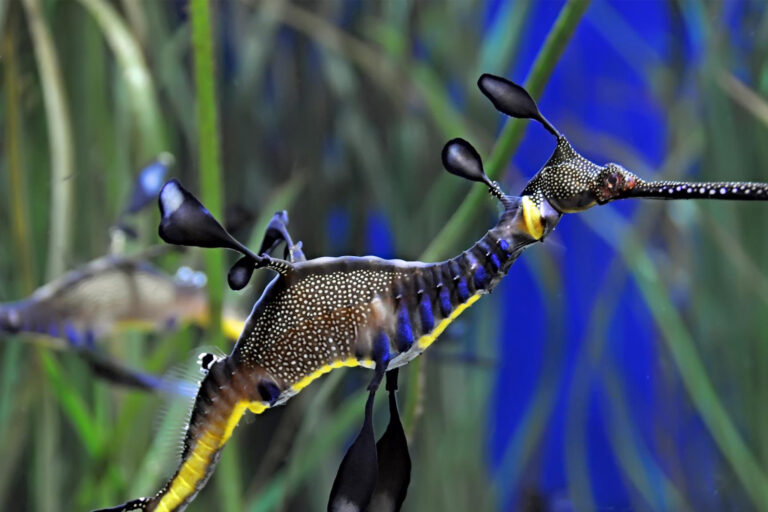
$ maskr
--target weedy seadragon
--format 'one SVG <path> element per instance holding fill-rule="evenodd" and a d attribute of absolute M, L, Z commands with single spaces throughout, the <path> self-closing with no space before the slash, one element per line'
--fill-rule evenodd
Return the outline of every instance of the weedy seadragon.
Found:
<path fill-rule="evenodd" d="M 331 491 L 328 511 L 400 510 L 409 484 L 411 464 L 394 397 L 396 370 L 425 351 L 455 318 L 497 285 L 526 247 L 546 239 L 565 213 L 581 212 L 593 206 L 627 198 L 768 200 L 768 183 L 645 181 L 617 164 L 596 165 L 576 152 L 567 139 L 542 114 L 525 89 L 503 78 L 486 74 L 479 79 L 478 86 L 500 112 L 513 117 L 537 120 L 558 140 L 553 155 L 517 197 L 508 195 L 485 175 L 479 153 L 464 139 L 449 140 L 442 152 L 443 165 L 450 173 L 485 184 L 504 209 L 499 220 L 479 241 L 452 259 L 437 263 L 385 260 L 374 257 L 328 257 L 306 260 L 299 244 L 295 245 L 278 215 L 257 255 L 230 236 L 197 199 L 174 180 L 165 184 L 159 199 L 162 218 L 158 233 L 167 243 L 232 249 L 244 255 L 229 271 L 230 287 L 244 288 L 256 268 L 268 268 L 278 273 L 256 303 L 232 352 L 224 358 L 202 357 L 204 375 L 189 418 L 180 465 L 175 473 L 154 497 L 136 499 L 105 511 L 177 511 L 185 509 L 210 477 L 223 448 L 246 409 L 258 414 L 285 402 L 323 374 L 340 367 L 362 366 L 374 370 L 363 427 L 342 461 Z M 373 395 L 386 372 L 390 401 L 390 427 L 376 446 L 372 424 Z M 285 259 L 274 258 L 269 254 L 281 241 L 286 243 Z"/>

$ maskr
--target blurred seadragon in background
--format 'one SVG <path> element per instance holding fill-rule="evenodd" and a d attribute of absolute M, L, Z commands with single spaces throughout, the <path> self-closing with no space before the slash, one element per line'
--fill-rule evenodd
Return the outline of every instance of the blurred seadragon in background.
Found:
<path fill-rule="evenodd" d="M 98 375 L 118 383 L 150 389 L 164 388 L 163 379 L 127 369 L 114 359 L 108 359 L 95 341 L 111 337 L 126 328 L 161 332 L 186 323 L 204 324 L 208 317 L 208 302 L 204 275 L 187 267 L 181 267 L 173 278 L 152 265 L 143 257 L 106 256 L 89 263 L 36 290 L 31 296 L 22 300 L 0 305 L 0 331 L 11 334 L 21 333 L 49 338 L 60 348 L 69 348 L 78 352 L 93 368 Z"/>
<path fill-rule="evenodd" d="M 181 266 L 173 277 L 151 264 L 152 260 L 167 252 L 166 247 L 154 247 L 133 255 L 111 254 L 92 261 L 41 287 L 25 299 L 0 305 L 0 333 L 29 335 L 46 338 L 48 344 L 61 349 L 67 348 L 76 351 L 99 376 L 116 383 L 144 389 L 185 392 L 184 383 L 130 369 L 114 358 L 108 356 L 96 342 L 116 335 L 126 329 L 148 332 L 166 332 L 183 324 L 206 325 L 209 320 L 209 304 L 205 273 Z M 162 154 L 139 173 L 127 204 L 111 232 L 112 247 L 125 245 L 123 237 L 136 238 L 135 230 L 129 226 L 129 218 L 155 202 L 173 159 L 169 154 Z M 238 336 L 243 321 L 230 315 L 223 323 L 224 331 L 233 339 Z"/>

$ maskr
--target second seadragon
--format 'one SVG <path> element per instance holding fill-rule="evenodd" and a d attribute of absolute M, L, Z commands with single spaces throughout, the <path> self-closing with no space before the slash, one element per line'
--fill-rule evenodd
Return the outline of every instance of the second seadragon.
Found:
<path fill-rule="evenodd" d="M 268 268 L 278 273 L 256 303 L 231 354 L 220 359 L 208 354 L 201 358 L 204 375 L 189 418 L 180 465 L 175 473 L 154 497 L 136 499 L 104 511 L 180 511 L 186 508 L 210 477 L 223 448 L 246 409 L 258 414 L 291 398 L 318 377 L 338 367 L 364 366 L 373 370 L 362 430 L 344 457 L 331 490 L 328 511 L 395 511 L 401 508 L 409 485 L 411 464 L 394 394 L 397 387 L 397 370 L 426 350 L 458 315 L 498 284 L 524 249 L 549 235 L 565 213 L 573 213 L 624 198 L 768 200 L 768 184 L 741 182 L 696 183 L 672 181 L 644 181 L 618 164 L 597 165 L 581 156 L 541 113 L 525 89 L 503 78 L 485 74 L 478 80 L 478 86 L 498 110 L 511 117 L 536 119 L 558 140 L 554 153 L 518 196 L 507 195 L 485 175 L 479 154 L 465 139 L 449 140 L 442 152 L 443 165 L 450 173 L 485 184 L 504 209 L 499 220 L 479 241 L 453 259 L 437 263 L 412 262 L 371 257 L 328 257 L 306 260 L 299 244 L 293 243 L 280 213 L 272 220 L 258 254 L 233 239 L 198 201 L 175 180 L 168 182 L 160 193 L 160 237 L 170 244 L 227 248 L 244 254 L 229 272 L 229 285 L 236 290 L 246 286 L 256 268 Z M 373 397 L 385 374 L 390 395 L 390 424 L 378 444 L 375 440 L 372 421 Z M 281 243 L 285 243 L 284 260 L 270 255 Z"/>

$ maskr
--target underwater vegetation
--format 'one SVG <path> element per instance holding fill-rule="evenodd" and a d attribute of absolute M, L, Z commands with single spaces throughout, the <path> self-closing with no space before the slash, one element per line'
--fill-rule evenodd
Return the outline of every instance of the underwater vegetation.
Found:
<path fill-rule="evenodd" d="M 173 174 L 220 220 L 245 215 L 253 223 L 232 233 L 251 250 L 258 249 L 275 211 L 290 210 L 290 230 L 309 256 L 371 255 L 435 262 L 459 254 L 499 218 L 482 187 L 469 187 L 441 170 L 440 149 L 459 136 L 483 156 L 485 173 L 506 191 L 519 195 L 552 153 L 552 136 L 537 123 L 500 119 L 475 85 L 482 72 L 511 78 L 524 86 L 550 120 L 590 162 L 617 162 L 639 176 L 618 174 L 613 185 L 665 179 L 683 182 L 766 181 L 765 53 L 768 21 L 761 3 L 457 2 L 136 2 L 21 0 L 0 7 L 3 75 L 0 234 L 0 302 L 18 300 L 105 252 L 111 229 L 125 207 L 138 169 L 164 150 L 176 156 Z M 565 218 L 544 242 L 527 251 L 493 293 L 460 315 L 425 354 L 399 370 L 398 404 L 413 467 L 403 510 L 633 509 L 676 510 L 764 509 L 768 507 L 767 360 L 765 205 L 725 201 L 620 201 Z M 0 507 L 28 510 L 89 510 L 152 494 L 175 472 L 189 403 L 96 380 L 80 356 L 4 335 L 0 348 Z M 337 471 L 361 429 L 371 372 L 351 369 L 330 373 L 289 401 L 234 432 L 211 480 L 188 510 L 325 510 Z M 233 348 L 221 333 L 219 313 L 232 305 L 248 311 L 265 285 L 270 272 L 259 270 L 239 293 L 227 289 L 227 268 L 248 269 L 229 250 L 168 251 L 152 263 L 168 276 L 184 264 L 207 273 L 212 315 L 202 333 L 183 325 L 165 334 L 123 330 L 98 344 L 122 365 L 162 376 L 203 351 L 214 354 L 208 364 Z M 157 244 L 157 209 L 139 212 L 124 242 L 129 255 Z M 388 429 L 387 393 L 378 392 L 371 414 L 376 440 Z"/>

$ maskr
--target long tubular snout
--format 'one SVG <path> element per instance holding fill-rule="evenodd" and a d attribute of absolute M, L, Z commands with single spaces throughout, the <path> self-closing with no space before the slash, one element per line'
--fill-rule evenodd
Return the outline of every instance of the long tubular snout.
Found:
<path fill-rule="evenodd" d="M 707 199 L 730 200 L 768 200 L 768 183 L 746 182 L 706 182 L 700 183 L 673 181 L 653 181 L 647 182 L 639 181 L 634 188 L 621 194 L 620 199 L 627 198 L 678 199 Z"/>

